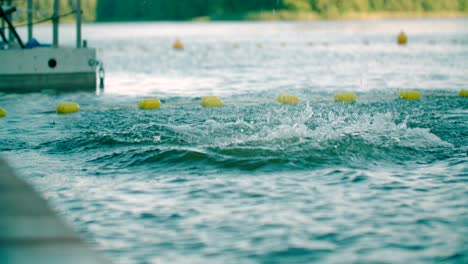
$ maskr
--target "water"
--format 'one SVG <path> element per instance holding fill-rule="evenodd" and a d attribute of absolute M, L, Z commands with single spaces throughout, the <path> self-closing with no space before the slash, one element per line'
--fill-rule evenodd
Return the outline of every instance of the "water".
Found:
<path fill-rule="evenodd" d="M 456 96 L 459 90 L 468 87 L 468 19 L 452 20 L 399 20 L 355 22 L 265 23 L 214 23 L 210 24 L 154 23 L 85 25 L 84 32 L 90 45 L 97 47 L 107 70 L 106 91 L 99 96 L 81 93 L 0 94 L 0 106 L 8 110 L 9 117 L 0 121 L 0 150 L 14 165 L 93 246 L 117 263 L 440 263 L 468 263 L 468 167 L 468 100 Z M 141 111 L 134 109 L 107 110 L 116 106 L 135 106 L 140 99 L 150 96 L 160 97 L 168 106 L 156 111 Z M 43 113 L 63 101 L 77 101 L 83 108 L 94 109 L 67 116 Z M 202 95 L 220 95 L 227 104 L 223 109 L 203 109 L 198 103 Z M 359 99 L 356 104 L 335 104 L 332 97 L 336 91 L 356 91 Z M 400 89 L 420 89 L 424 95 L 420 102 L 395 100 Z M 303 102 L 297 106 L 282 106 L 273 101 L 279 93 L 298 94 Z M 394 38 L 401 28 L 409 34 L 409 46 L 397 47 Z M 62 42 L 74 44 L 72 25 L 62 27 Z M 169 48 L 176 37 L 181 37 L 186 46 L 182 53 Z M 36 33 L 40 40 L 51 36 L 48 27 L 38 27 Z"/>

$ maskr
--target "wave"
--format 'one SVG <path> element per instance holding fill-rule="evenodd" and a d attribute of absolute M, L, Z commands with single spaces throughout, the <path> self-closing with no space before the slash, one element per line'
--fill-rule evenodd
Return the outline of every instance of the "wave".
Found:
<path fill-rule="evenodd" d="M 122 168 L 149 166 L 159 170 L 210 169 L 272 170 L 317 168 L 324 165 L 363 166 L 374 163 L 430 162 L 432 160 L 450 156 L 454 150 L 454 145 L 442 139 L 426 127 L 418 127 L 413 124 L 411 115 L 405 115 L 397 111 L 369 111 L 369 106 L 350 105 L 333 107 L 324 104 L 317 106 L 307 105 L 295 108 L 287 107 L 264 108 L 255 106 L 249 110 L 234 108 L 226 108 L 219 111 L 195 111 L 182 114 L 184 109 L 171 111 L 169 116 L 158 116 L 156 121 L 154 115 L 144 114 L 136 119 L 123 119 L 117 123 L 109 116 L 94 125 L 80 126 L 86 128 L 81 133 L 55 141 L 50 141 L 40 145 L 51 154 L 69 153 L 74 154 L 87 153 L 86 160 L 101 167 Z"/>

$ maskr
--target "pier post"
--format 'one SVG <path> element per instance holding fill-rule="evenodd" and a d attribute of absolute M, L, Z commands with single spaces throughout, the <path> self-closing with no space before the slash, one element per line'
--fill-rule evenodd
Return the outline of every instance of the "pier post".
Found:
<path fill-rule="evenodd" d="M 8 33 L 8 42 L 11 43 L 14 41 L 14 37 L 13 33 L 9 28 Z M 7 0 L 6 2 L 7 6 L 12 6 L 12 0 Z M 11 15 L 7 15 L 7 17 L 11 22 Z"/>
<path fill-rule="evenodd" d="M 1 35 L 6 36 L 4 35 L 5 33 L 5 21 L 2 19 L 1 18 L 0 33 Z M 0 5 L 4 6 L 3 5 L 4 0 L 0 0 Z M 5 41 L 7 41 L 6 39 Z M 2 48 L 1 46 L 0 48 Z"/>
<path fill-rule="evenodd" d="M 32 40 L 33 36 L 33 12 L 32 8 L 33 8 L 32 4 L 32 0 L 28 0 L 27 3 L 27 11 L 28 29 L 28 42 Z"/>
<path fill-rule="evenodd" d="M 59 16 L 60 8 L 60 1 L 58 0 L 54 0 L 54 4 L 53 9 L 54 7 L 53 16 L 53 47 L 57 48 L 59 44 L 59 21 L 60 14 Z"/>
<path fill-rule="evenodd" d="M 81 11 L 82 11 L 81 6 L 81 0 L 76 0 L 76 48 L 81 48 L 82 44 L 81 29 L 82 20 L 82 16 Z"/>

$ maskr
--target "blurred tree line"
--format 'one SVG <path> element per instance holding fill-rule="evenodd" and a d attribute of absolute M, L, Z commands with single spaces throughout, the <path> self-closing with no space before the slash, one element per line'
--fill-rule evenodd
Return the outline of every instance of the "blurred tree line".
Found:
<path fill-rule="evenodd" d="M 337 18 L 351 14 L 403 13 L 408 14 L 413 13 L 423 15 L 427 13 L 461 13 L 468 14 L 468 0 L 82 0 L 83 18 L 88 21 L 123 21 L 146 20 L 189 20 L 201 17 L 213 19 L 239 19 L 256 18 L 248 14 L 264 12 L 274 14 L 284 12 L 291 14 L 286 18 L 295 19 L 294 14 L 311 14 L 319 18 Z M 35 18 L 40 19 L 52 13 L 53 0 L 34 0 L 34 10 L 40 10 L 35 13 Z M 75 0 L 60 0 L 62 13 L 72 10 Z M 26 0 L 13 0 L 18 5 L 25 5 Z M 274 15 L 266 18 L 274 18 Z"/>
<path fill-rule="evenodd" d="M 468 0 L 141 0 L 137 1 L 133 0 L 97 0 L 97 20 L 102 21 L 129 20 L 187 20 L 199 17 L 214 17 L 219 19 L 235 17 L 242 18 L 242 14 L 249 12 L 270 12 L 275 11 L 308 12 L 317 14 L 320 17 L 337 17 L 351 13 L 395 12 L 414 13 L 449 12 L 461 12 L 468 13 Z"/>
<path fill-rule="evenodd" d="M 32 7 L 34 20 L 40 20 L 52 17 L 53 11 L 53 0 L 33 0 L 33 5 Z M 95 21 L 96 19 L 97 4 L 99 0 L 81 0 L 82 9 L 83 15 L 83 19 L 87 21 Z M 27 0 L 15 0 L 11 1 L 7 0 L 0 0 L 0 4 L 7 5 L 11 2 L 17 7 L 17 11 L 15 15 L 15 21 L 25 21 L 27 16 Z M 60 13 L 62 14 L 69 13 L 75 9 L 75 0 L 60 0 Z M 66 21 L 72 18 L 63 17 L 61 19 Z"/>

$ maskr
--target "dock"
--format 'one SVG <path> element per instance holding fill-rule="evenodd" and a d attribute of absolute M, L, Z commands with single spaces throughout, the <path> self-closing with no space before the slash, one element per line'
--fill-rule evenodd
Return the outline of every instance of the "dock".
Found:
<path fill-rule="evenodd" d="M 4 160 L 0 159 L 0 263 L 9 264 L 27 264 L 31 263 L 40 264 L 60 264 L 77 263 L 98 264 L 110 263 L 91 250 L 63 220 L 58 217 L 56 213 L 52 210 L 45 199 L 41 197 L 32 187 L 18 177 L 10 166 Z"/>
<path fill-rule="evenodd" d="M 70 13 L 60 13 L 60 0 L 53 0 L 52 16 L 41 20 L 34 20 L 33 14 L 40 12 L 46 12 L 46 10 L 36 10 L 33 0 L 24 1 L 8 1 L 0 0 L 0 92 L 14 93 L 41 92 L 45 90 L 54 90 L 64 92 L 72 92 L 81 91 L 96 92 L 98 71 L 99 75 L 100 87 L 103 88 L 104 74 L 103 64 L 97 58 L 96 49 L 88 46 L 87 41 L 82 39 L 82 15 L 81 0 L 74 0 L 68 1 L 71 9 Z M 60 18 L 73 14 L 76 18 L 76 46 L 60 46 L 59 24 Z M 34 36 L 33 25 L 48 21 L 52 23 L 52 42 L 49 43 L 37 40 Z M 27 39 L 17 31 L 18 24 L 15 14 L 22 9 L 28 10 L 27 23 L 28 29 Z M 18 4 L 18 7 L 12 4 Z"/>

